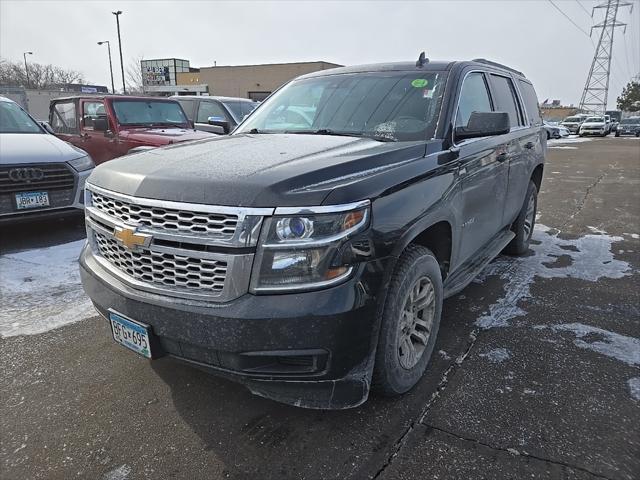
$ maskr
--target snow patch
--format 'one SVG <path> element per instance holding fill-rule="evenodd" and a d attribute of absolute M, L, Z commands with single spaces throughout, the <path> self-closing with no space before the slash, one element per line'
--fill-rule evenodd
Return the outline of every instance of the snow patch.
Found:
<path fill-rule="evenodd" d="M 0 314 L 0 337 L 39 334 L 64 325 L 80 321 L 95 315 L 92 304 L 83 292 L 80 281 L 78 258 L 85 240 L 81 240 L 60 245 L 0 256 L 0 277 L 2 281 L 0 292 L 2 307 Z"/>
<path fill-rule="evenodd" d="M 593 141 L 589 138 L 572 136 L 573 137 L 567 137 L 559 139 L 551 139 L 547 141 L 547 146 L 553 146 L 563 144 L 581 143 L 586 142 Z"/>
<path fill-rule="evenodd" d="M 555 331 L 569 331 L 575 334 L 577 338 L 573 343 L 578 347 L 591 350 L 626 363 L 631 366 L 640 365 L 640 339 L 626 336 L 592 326 L 579 323 L 571 323 L 569 324 L 551 325 L 550 328 Z"/>
<path fill-rule="evenodd" d="M 547 147 L 550 149 L 562 149 L 569 150 L 578 149 L 578 147 L 570 146 L 555 146 L 554 145 Z"/>
<path fill-rule="evenodd" d="M 502 363 L 510 358 L 510 353 L 507 349 L 503 348 L 497 348 L 485 353 L 479 354 L 480 357 L 484 357 L 488 359 L 492 363 Z"/>
<path fill-rule="evenodd" d="M 481 272 L 476 281 L 481 283 L 491 276 L 497 276 L 506 282 L 504 296 L 489 307 L 489 313 L 479 318 L 475 323 L 481 328 L 506 327 L 511 319 L 527 314 L 517 304 L 522 300 L 531 297 L 530 286 L 536 277 L 548 279 L 555 278 L 574 278 L 594 282 L 601 278 L 617 279 L 631 274 L 631 266 L 626 262 L 614 259 L 611 249 L 612 243 L 622 240 L 622 237 L 610 236 L 603 231 L 599 234 L 588 234 L 575 240 L 567 240 L 559 238 L 557 233 L 552 234 L 551 229 L 543 225 L 536 225 L 532 239 L 531 248 L 533 255 L 518 258 L 503 256 L 498 257 Z"/>
<path fill-rule="evenodd" d="M 640 401 L 640 377 L 634 377 L 630 379 L 627 382 L 630 392 L 631 395 L 634 400 Z"/>
<path fill-rule="evenodd" d="M 103 480 L 126 480 L 131 472 L 131 467 L 125 464 L 118 467 L 104 475 Z"/>
<path fill-rule="evenodd" d="M 625 236 L 629 236 L 634 239 L 639 239 L 640 237 L 640 235 L 636 233 L 624 233 L 621 235 Z"/>

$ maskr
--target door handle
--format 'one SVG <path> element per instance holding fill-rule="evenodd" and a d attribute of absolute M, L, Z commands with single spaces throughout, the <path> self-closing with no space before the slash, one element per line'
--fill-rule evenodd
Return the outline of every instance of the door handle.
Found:
<path fill-rule="evenodd" d="M 535 146 L 533 142 L 528 142 L 524 145 L 525 147 L 525 148 L 529 149 L 533 149 L 534 145 Z"/>
<path fill-rule="evenodd" d="M 505 152 L 502 152 L 496 156 L 496 160 L 499 162 L 503 162 L 507 160 L 509 158 L 509 154 Z"/>

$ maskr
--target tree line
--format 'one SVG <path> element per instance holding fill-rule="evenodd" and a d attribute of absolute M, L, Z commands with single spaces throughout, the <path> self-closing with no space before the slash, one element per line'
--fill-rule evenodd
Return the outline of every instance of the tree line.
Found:
<path fill-rule="evenodd" d="M 8 60 L 0 59 L 0 85 L 7 86 L 21 86 L 26 88 L 41 89 L 45 89 L 54 88 L 62 84 L 75 83 L 85 83 L 85 79 L 82 73 L 74 70 L 68 69 L 50 64 L 28 63 L 28 83 L 25 65 L 21 62 L 16 62 Z"/>

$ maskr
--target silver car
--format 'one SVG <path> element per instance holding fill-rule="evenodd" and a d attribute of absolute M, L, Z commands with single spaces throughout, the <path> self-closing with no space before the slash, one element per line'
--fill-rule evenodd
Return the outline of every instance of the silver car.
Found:
<path fill-rule="evenodd" d="M 4 97 L 0 97 L 0 223 L 18 220 L 39 218 L 45 216 L 60 216 L 84 210 L 84 182 L 94 167 L 94 163 L 86 152 L 63 141 L 48 132 L 45 126 L 35 120 L 15 102 Z"/>

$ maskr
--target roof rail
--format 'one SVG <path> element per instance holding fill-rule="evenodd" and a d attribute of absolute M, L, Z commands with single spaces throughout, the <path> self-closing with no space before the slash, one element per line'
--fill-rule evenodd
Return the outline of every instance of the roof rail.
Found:
<path fill-rule="evenodd" d="M 504 69 L 512 72 L 524 77 L 525 75 L 521 72 L 512 68 L 496 62 L 481 58 L 476 58 L 478 59 L 473 59 L 472 61 Z"/>

